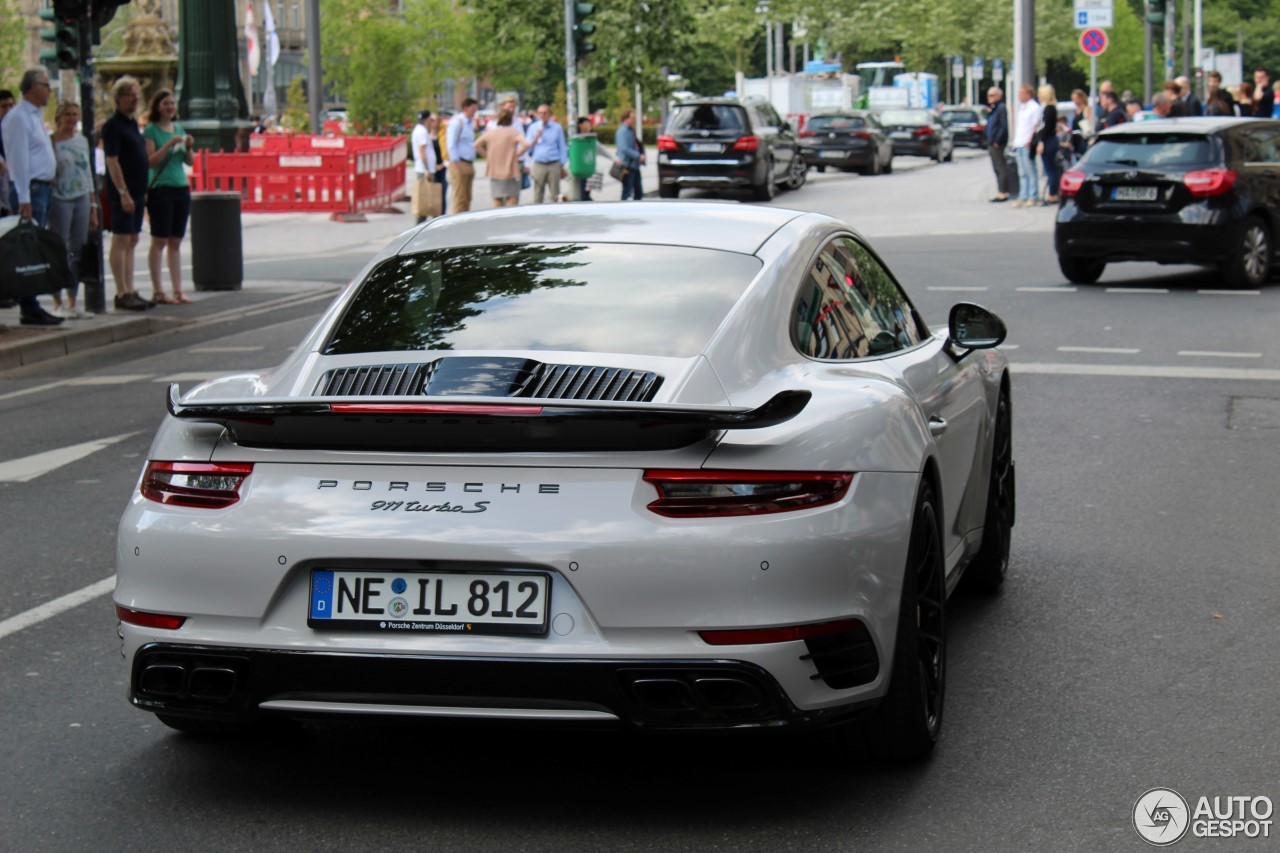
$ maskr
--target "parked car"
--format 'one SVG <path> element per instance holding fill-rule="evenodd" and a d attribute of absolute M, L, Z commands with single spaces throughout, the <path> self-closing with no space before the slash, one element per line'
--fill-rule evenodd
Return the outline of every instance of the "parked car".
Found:
<path fill-rule="evenodd" d="M 889 133 L 895 155 L 900 154 L 930 157 L 939 162 L 951 162 L 954 142 L 950 128 L 941 122 L 938 115 L 931 110 L 923 109 L 887 109 L 880 114 L 880 122 Z"/>
<path fill-rule="evenodd" d="M 1072 283 L 1096 282 L 1109 262 L 1148 261 L 1166 264 L 1205 264 L 1219 267 L 1233 286 L 1255 288 L 1264 283 L 1271 271 L 1280 230 L 1280 124 L 1270 120 L 1200 117 L 1129 122 L 1103 131 L 1078 164 L 1063 175 L 1055 232 L 1055 243 L 1061 271 Z"/>
<path fill-rule="evenodd" d="M 952 131 L 954 145 L 973 147 L 983 149 L 987 149 L 986 124 L 989 110 L 985 107 L 975 106 L 973 107 L 953 107 L 942 110 L 940 114 L 941 123 Z"/>
<path fill-rule="evenodd" d="M 847 224 L 823 215 L 762 206 L 658 202 L 514 207 L 436 219 L 395 239 L 342 294 L 279 367 L 216 377 L 183 393 L 176 387 L 118 531 L 115 601 L 131 703 L 177 730 L 228 734 L 274 718 L 442 719 L 658 730 L 771 730 L 828 727 L 835 746 L 866 745 L 885 758 L 918 759 L 932 750 L 942 724 L 947 676 L 947 598 L 958 582 L 990 592 L 1005 580 L 1015 508 L 1010 379 L 999 318 L 971 302 L 952 307 L 947 332 L 931 330 L 881 259 Z"/>
<path fill-rule="evenodd" d="M 801 148 L 806 164 L 822 173 L 828 165 L 847 170 L 858 169 L 864 174 L 873 175 L 892 171 L 893 146 L 875 114 L 864 109 L 838 112 L 826 112 L 813 115 L 799 134 Z"/>
<path fill-rule="evenodd" d="M 659 195 L 664 198 L 676 198 L 684 187 L 710 189 L 749 188 L 756 200 L 772 200 L 779 184 L 789 189 L 798 189 L 805 183 L 807 170 L 796 133 L 765 99 L 711 98 L 688 100 L 673 107 L 665 131 L 657 140 L 658 155 Z"/>

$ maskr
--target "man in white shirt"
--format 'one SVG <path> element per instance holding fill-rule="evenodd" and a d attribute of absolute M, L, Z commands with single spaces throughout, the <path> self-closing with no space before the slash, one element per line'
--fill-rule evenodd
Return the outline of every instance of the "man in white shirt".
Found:
<path fill-rule="evenodd" d="M 21 101 L 5 115 L 0 127 L 11 185 L 11 204 L 15 204 L 21 218 L 34 220 L 41 228 L 46 227 L 52 202 L 53 181 L 56 175 L 56 160 L 49 134 L 45 131 L 42 110 L 50 98 L 50 83 L 48 74 L 42 67 L 25 71 L 20 83 Z M 44 310 L 34 295 L 19 300 L 22 325 L 55 326 L 63 320 Z"/>
<path fill-rule="evenodd" d="M 411 132 L 411 144 L 413 155 L 413 162 L 417 185 L 414 197 L 417 223 L 423 223 L 427 219 L 425 194 L 427 190 L 426 184 L 434 182 L 434 176 L 437 166 L 434 148 L 427 125 L 432 114 L 430 110 L 423 110 L 418 115 L 418 121 Z"/>
<path fill-rule="evenodd" d="M 1019 87 L 1017 96 L 1019 103 L 1015 120 L 1015 133 L 1010 147 L 1014 150 L 1019 180 L 1019 192 L 1015 207 L 1028 207 L 1038 204 L 1038 176 L 1035 160 L 1035 140 L 1036 130 L 1042 120 L 1043 108 L 1034 98 L 1034 88 L 1028 84 L 1024 84 Z"/>

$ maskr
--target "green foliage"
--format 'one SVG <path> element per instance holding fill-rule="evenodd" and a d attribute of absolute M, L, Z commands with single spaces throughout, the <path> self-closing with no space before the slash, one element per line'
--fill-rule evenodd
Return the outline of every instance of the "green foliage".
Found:
<path fill-rule="evenodd" d="M 281 119 L 281 125 L 285 130 L 302 133 L 310 133 L 310 119 L 308 99 L 304 89 L 304 79 L 302 75 L 296 75 L 291 82 L 286 94 L 286 103 Z"/>
<path fill-rule="evenodd" d="M 516 90 L 522 93 L 522 104 L 549 102 L 553 99 L 556 82 L 565 80 L 563 3 L 548 3 L 544 0 L 468 0 L 467 27 L 473 34 L 468 68 L 471 73 L 487 80 L 497 90 Z"/>
<path fill-rule="evenodd" d="M 9 88 L 17 95 L 18 85 L 23 71 L 22 64 L 22 52 L 27 40 L 28 33 L 18 6 L 18 0 L 0 0 L 0 27 L 0 69 L 4 70 L 0 78 L 0 87 Z"/>

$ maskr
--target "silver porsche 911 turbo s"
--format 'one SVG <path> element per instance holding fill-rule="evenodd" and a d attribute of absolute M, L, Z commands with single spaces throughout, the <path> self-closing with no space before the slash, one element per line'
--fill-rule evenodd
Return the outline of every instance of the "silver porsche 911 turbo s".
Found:
<path fill-rule="evenodd" d="M 365 268 L 279 368 L 218 377 L 184 393 L 170 388 L 167 411 L 119 529 L 116 603 L 133 704 L 181 731 L 234 732 L 279 717 L 386 715 L 674 729 L 830 728 L 841 744 L 864 743 L 883 757 L 921 758 L 939 738 L 946 676 L 946 601 L 959 582 L 992 591 L 1004 581 L 1014 516 L 1011 401 L 1002 321 L 976 304 L 955 305 L 946 335 L 929 329 L 882 261 L 846 223 L 811 213 L 712 202 L 532 206 L 444 217 L 401 235 Z"/>

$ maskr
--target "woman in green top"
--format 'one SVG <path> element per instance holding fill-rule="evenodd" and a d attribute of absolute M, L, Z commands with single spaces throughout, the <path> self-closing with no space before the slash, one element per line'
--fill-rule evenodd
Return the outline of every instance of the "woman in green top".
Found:
<path fill-rule="evenodd" d="M 167 90 L 159 90 L 151 98 L 147 126 L 143 132 L 150 165 L 149 185 L 146 202 L 152 237 L 148 258 L 153 290 L 152 303 L 176 304 L 193 301 L 182 290 L 180 250 L 190 212 L 191 194 L 184 166 L 193 164 L 192 139 L 174 120 L 177 110 L 173 93 Z M 172 297 L 166 294 L 162 285 L 161 258 L 167 248 Z"/>

